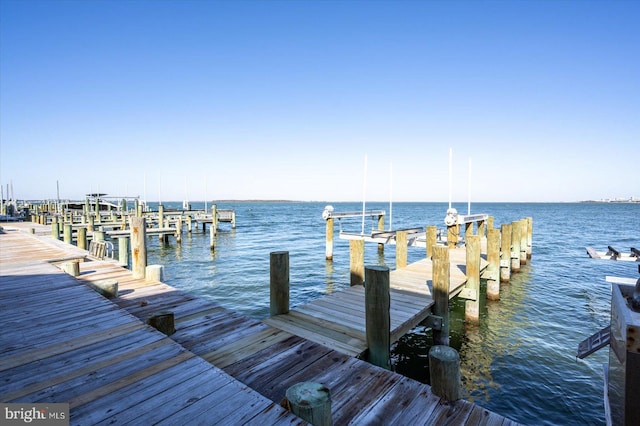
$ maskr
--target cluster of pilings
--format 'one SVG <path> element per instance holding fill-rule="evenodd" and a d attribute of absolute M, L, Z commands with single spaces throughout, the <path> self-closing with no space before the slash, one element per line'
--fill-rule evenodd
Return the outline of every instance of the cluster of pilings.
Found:
<path fill-rule="evenodd" d="M 85 204 L 82 210 L 68 210 L 57 214 L 50 204 L 33 205 L 29 217 L 33 223 L 50 224 L 52 236 L 57 239 L 61 239 L 70 244 L 75 240 L 78 247 L 84 249 L 90 250 L 89 241 L 98 242 L 105 241 L 105 237 L 117 238 L 118 242 L 119 262 L 123 265 L 127 265 L 129 261 L 128 252 L 128 243 L 131 218 L 142 217 L 146 219 L 147 234 L 152 235 L 157 235 L 162 242 L 168 242 L 169 235 L 175 237 L 177 243 L 181 243 L 184 228 L 189 233 L 200 224 L 204 233 L 208 223 L 210 235 L 210 249 L 215 250 L 215 237 L 219 229 L 219 222 L 230 222 L 233 230 L 236 226 L 236 216 L 234 210 L 221 210 L 214 204 L 209 215 L 202 210 L 165 211 L 164 205 L 160 204 L 157 211 L 143 211 L 142 205 L 135 203 L 133 210 L 127 210 L 124 199 L 119 210 L 102 211 L 97 209 L 92 209 L 89 203 Z"/>

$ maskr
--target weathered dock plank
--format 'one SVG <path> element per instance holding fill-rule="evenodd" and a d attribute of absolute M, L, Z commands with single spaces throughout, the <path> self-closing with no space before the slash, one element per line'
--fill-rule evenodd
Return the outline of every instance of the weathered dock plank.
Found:
<path fill-rule="evenodd" d="M 0 237 L 0 290 L 2 297 L 0 368 L 0 400 L 7 402 L 69 402 L 71 424 L 103 424 L 117 422 L 147 424 L 162 421 L 179 413 L 183 419 L 197 418 L 204 412 L 193 404 L 215 394 L 223 401 L 234 401 L 209 412 L 209 423 L 222 422 L 227 418 L 247 419 L 259 423 L 304 424 L 301 420 L 289 413 L 277 404 L 237 381 L 226 373 L 145 324 L 47 261 L 65 254 L 56 244 L 45 244 L 36 237 L 15 231 L 5 231 Z"/>

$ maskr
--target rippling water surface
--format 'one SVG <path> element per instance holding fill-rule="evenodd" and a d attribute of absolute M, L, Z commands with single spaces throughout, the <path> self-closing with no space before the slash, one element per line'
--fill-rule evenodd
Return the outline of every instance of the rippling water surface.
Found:
<path fill-rule="evenodd" d="M 604 424 L 602 365 L 607 362 L 608 347 L 582 360 L 576 360 L 575 353 L 580 341 L 608 324 L 610 311 L 610 286 L 605 280 L 606 275 L 638 277 L 637 263 L 590 260 L 584 251 L 587 245 L 603 251 L 609 245 L 626 252 L 631 246 L 640 247 L 640 204 L 569 203 L 565 204 L 509 203 L 473 204 L 473 213 L 487 213 L 495 217 L 495 226 L 531 216 L 534 226 L 532 260 L 507 284 L 502 285 L 500 302 L 483 302 L 480 326 L 464 324 L 464 303 L 456 303 L 452 309 L 452 345 L 460 350 L 465 397 L 493 411 L 525 424 Z M 325 261 L 325 223 L 321 216 L 325 203 L 239 202 L 218 204 L 218 208 L 235 208 L 238 227 L 232 231 L 229 224 L 223 223 L 216 239 L 216 251 L 210 252 L 208 235 L 196 230 L 179 245 L 174 240 L 162 245 L 153 237 L 148 250 L 148 263 L 165 265 L 165 282 L 258 319 L 269 316 L 269 252 L 285 250 L 290 252 L 291 288 L 291 306 L 298 305 L 349 286 L 349 263 L 348 242 L 336 237 L 340 226 L 346 231 L 360 232 L 362 225 L 361 219 L 343 219 L 336 227 L 333 262 Z M 419 326 L 393 349 L 397 371 L 423 381 L 427 381 L 425 359 L 431 340 Z M 443 203 L 395 203 L 393 207 L 393 228 L 435 225 L 442 227 L 447 205 Z M 365 263 L 395 266 L 394 249 L 392 245 L 380 256 L 374 243 L 365 248 Z M 335 203 L 335 211 L 362 210 L 359 203 Z M 409 262 L 424 257 L 424 248 L 409 248 Z M 368 203 L 366 209 L 390 209 L 387 203 Z M 366 232 L 377 226 L 375 222 L 365 219 Z M 462 213 L 467 211 L 466 204 L 453 205 Z M 178 208 L 181 203 L 165 203 L 165 208 Z M 192 203 L 192 208 L 203 208 L 204 203 Z"/>

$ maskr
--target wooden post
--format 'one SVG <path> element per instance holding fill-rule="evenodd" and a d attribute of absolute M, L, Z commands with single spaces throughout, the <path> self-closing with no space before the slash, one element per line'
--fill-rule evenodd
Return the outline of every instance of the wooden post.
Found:
<path fill-rule="evenodd" d="M 210 251 L 212 251 L 212 253 L 215 249 L 215 235 L 216 237 L 215 228 L 213 221 L 210 227 L 209 239 L 209 243 Z M 203 222 L 203 227 L 204 229 L 205 225 Z"/>
<path fill-rule="evenodd" d="M 519 271 L 520 267 L 520 255 L 521 233 L 521 227 L 518 221 L 513 221 L 512 224 L 511 246 L 511 271 Z"/>
<path fill-rule="evenodd" d="M 459 225 L 454 225 L 450 226 L 447 226 L 447 246 L 450 248 L 455 248 L 457 244 L 459 235 Z"/>
<path fill-rule="evenodd" d="M 480 275 L 479 275 L 481 251 L 480 246 L 480 236 L 476 235 L 471 235 L 466 238 L 466 271 L 467 281 L 465 285 L 465 289 L 470 289 L 469 295 L 470 299 L 466 300 L 465 305 L 465 320 L 476 323 L 479 322 L 480 288 Z"/>
<path fill-rule="evenodd" d="M 510 280 L 511 270 L 511 248 L 512 224 L 501 224 L 501 243 L 500 266 L 500 280 L 503 282 L 507 282 Z"/>
<path fill-rule="evenodd" d="M 163 276 L 164 267 L 161 265 L 148 265 L 145 269 L 145 280 L 148 282 L 154 282 L 152 281 L 162 282 Z"/>
<path fill-rule="evenodd" d="M 64 225 L 63 226 L 63 241 L 68 244 L 72 245 L 72 225 L 70 224 L 66 224 Z"/>
<path fill-rule="evenodd" d="M 403 268 L 407 266 L 407 231 L 396 231 L 396 269 Z"/>
<path fill-rule="evenodd" d="M 58 222 L 54 219 L 51 225 L 51 234 L 54 239 L 59 240 L 60 238 L 60 231 Z"/>
<path fill-rule="evenodd" d="M 289 313 L 290 288 L 289 251 L 277 251 L 270 253 L 270 315 L 273 316 Z"/>
<path fill-rule="evenodd" d="M 71 261 L 73 262 L 68 262 L 64 264 L 62 269 L 70 275 L 74 277 L 78 277 L 80 274 L 79 262 L 77 261 Z"/>
<path fill-rule="evenodd" d="M 349 240 L 350 254 L 350 284 L 351 286 L 363 284 L 364 280 L 364 240 Z"/>
<path fill-rule="evenodd" d="M 426 257 L 429 258 L 433 256 L 433 248 L 437 243 L 437 227 L 432 225 L 426 227 Z"/>
<path fill-rule="evenodd" d="M 95 217 L 90 215 L 88 219 L 88 228 L 87 228 L 89 232 L 93 232 L 95 225 Z"/>
<path fill-rule="evenodd" d="M 87 228 L 83 227 L 81 227 L 77 229 L 77 244 L 78 248 L 86 250 L 87 248 Z"/>
<path fill-rule="evenodd" d="M 334 225 L 334 218 L 330 217 L 326 219 L 326 242 L 325 246 L 326 246 L 325 252 L 326 256 L 326 260 L 333 260 L 333 247 Z"/>
<path fill-rule="evenodd" d="M 487 286 L 487 300 L 499 300 L 500 296 L 500 230 L 489 228 L 487 232 L 487 260 L 489 264 L 487 268 L 488 273 Z"/>
<path fill-rule="evenodd" d="M 449 299 L 450 277 L 450 263 L 449 248 L 445 246 L 433 246 L 432 263 L 433 273 L 432 278 L 433 300 L 434 300 L 433 314 L 442 318 L 442 325 L 441 330 L 433 330 L 433 339 L 435 345 L 449 345 Z"/>
<path fill-rule="evenodd" d="M 315 426 L 332 426 L 331 403 L 330 391 L 323 384 L 312 382 L 300 382 L 288 388 L 285 395 L 290 409 L 294 414 L 309 423 Z"/>
<path fill-rule="evenodd" d="M 118 248 L 119 264 L 126 268 L 129 262 L 129 237 L 118 237 Z"/>
<path fill-rule="evenodd" d="M 527 262 L 527 248 L 528 240 L 527 235 L 528 223 L 527 219 L 522 219 L 518 221 L 520 228 L 521 241 L 520 244 L 520 261 L 521 265 L 525 265 Z"/>
<path fill-rule="evenodd" d="M 187 232 L 190 233 L 192 232 L 192 218 L 190 214 L 186 216 L 186 220 Z"/>
<path fill-rule="evenodd" d="M 211 225 L 213 234 L 215 235 L 217 234 L 218 222 L 217 212 L 217 208 L 216 204 L 213 204 L 211 208 L 212 212 L 212 223 Z"/>
<path fill-rule="evenodd" d="M 487 223 L 487 229 L 493 229 L 494 227 L 494 217 L 492 216 L 488 216 Z"/>
<path fill-rule="evenodd" d="M 435 345 L 429 351 L 429 362 L 430 382 L 433 393 L 447 401 L 452 402 L 460 399 L 461 378 L 460 373 L 460 360 L 458 352 L 454 349 L 448 346 L 440 345 Z"/>
<path fill-rule="evenodd" d="M 236 214 L 234 209 L 231 214 L 231 225 L 232 229 L 236 229 Z"/>
<path fill-rule="evenodd" d="M 378 223 L 377 228 L 378 230 L 383 231 L 384 229 L 384 215 L 378 215 Z M 379 254 L 383 254 L 384 252 L 384 248 L 385 244 L 381 243 L 379 243 L 378 246 L 378 252 Z"/>
<path fill-rule="evenodd" d="M 131 217 L 131 230 L 130 237 L 131 241 L 132 263 L 132 273 L 134 279 L 145 278 L 145 271 L 147 264 L 146 235 L 146 221 L 144 217 Z"/>
<path fill-rule="evenodd" d="M 161 203 L 158 206 L 158 228 L 163 228 L 164 224 L 164 207 Z M 164 234 L 159 234 L 159 240 L 162 242 L 166 242 L 166 239 Z"/>
<path fill-rule="evenodd" d="M 180 244 L 182 239 L 182 216 L 178 216 L 176 222 L 176 242 Z"/>
<path fill-rule="evenodd" d="M 147 324 L 155 328 L 159 331 L 169 336 L 175 333 L 175 324 L 174 313 L 169 311 L 164 311 L 151 315 L 147 320 Z"/>
<path fill-rule="evenodd" d="M 103 296 L 110 299 L 118 297 L 118 281 L 114 279 L 109 279 L 93 282 L 87 282 L 90 287 Z"/>
<path fill-rule="evenodd" d="M 532 240 L 533 222 L 533 218 L 531 217 L 527 217 L 527 257 L 531 259 L 532 253 Z"/>
<path fill-rule="evenodd" d="M 480 220 L 479 222 L 478 220 L 478 230 L 477 234 L 481 237 L 483 237 L 486 235 L 485 226 L 485 222 L 484 220 Z"/>
<path fill-rule="evenodd" d="M 365 306 L 366 328 L 366 338 L 368 349 L 368 359 L 370 363 L 386 369 L 390 369 L 390 287 L 389 268 L 385 266 L 379 266 L 369 266 L 365 268 Z"/>
<path fill-rule="evenodd" d="M 105 241 L 105 232 L 102 230 L 94 230 L 92 237 L 94 241 Z"/>
<path fill-rule="evenodd" d="M 470 236 L 474 235 L 473 232 L 474 223 L 472 222 L 467 222 L 469 223 L 465 223 L 465 242 L 469 240 L 466 239 Z"/>

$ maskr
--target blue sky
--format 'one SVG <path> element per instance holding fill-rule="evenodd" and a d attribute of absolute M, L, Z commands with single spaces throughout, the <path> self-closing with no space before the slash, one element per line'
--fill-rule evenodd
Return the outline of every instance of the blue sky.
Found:
<path fill-rule="evenodd" d="M 472 201 L 560 201 L 639 196 L 638 153 L 640 134 L 640 1 L 247 1 L 0 1 L 0 185 L 12 184 L 17 198 L 55 198 L 58 180 L 61 198 L 79 198 L 95 190 L 119 196 L 146 196 L 147 200 L 276 199 L 335 201 L 363 199 L 364 159 L 367 155 L 366 200 L 399 201 L 448 201 L 449 148 L 453 148 L 453 201 L 467 201 L 470 158 Z"/>

